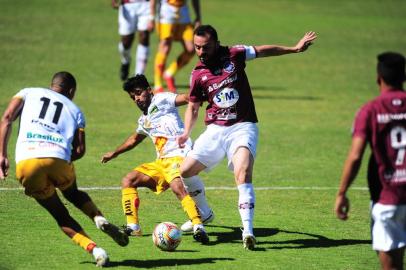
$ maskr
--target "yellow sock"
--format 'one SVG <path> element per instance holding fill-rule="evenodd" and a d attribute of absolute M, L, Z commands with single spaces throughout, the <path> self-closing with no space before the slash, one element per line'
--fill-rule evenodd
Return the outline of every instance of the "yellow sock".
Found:
<path fill-rule="evenodd" d="M 181 203 L 184 210 L 187 214 L 190 220 L 192 221 L 193 225 L 198 224 L 202 224 L 201 217 L 197 207 L 195 203 L 191 197 L 189 196 L 191 195 L 188 195 L 182 199 Z"/>
<path fill-rule="evenodd" d="M 165 70 L 165 74 L 166 73 L 171 76 L 174 76 L 176 73 L 178 69 L 178 65 L 177 61 L 172 62 L 169 66 L 168 69 Z"/>
<path fill-rule="evenodd" d="M 125 188 L 123 189 L 122 190 L 122 205 L 127 222 L 127 224 L 133 223 L 134 224 L 139 224 L 138 213 L 139 204 L 140 202 L 137 190 L 136 188 Z"/>
<path fill-rule="evenodd" d="M 155 88 L 160 87 L 162 87 L 162 78 L 166 60 L 167 56 L 165 54 L 158 51 L 156 54 L 155 58 L 154 69 L 154 84 Z"/>
<path fill-rule="evenodd" d="M 80 233 L 76 233 L 72 238 L 72 239 L 74 243 L 79 245 L 80 246 L 88 252 L 91 252 L 92 250 L 96 245 L 97 244 L 90 239 L 84 235 Z"/>

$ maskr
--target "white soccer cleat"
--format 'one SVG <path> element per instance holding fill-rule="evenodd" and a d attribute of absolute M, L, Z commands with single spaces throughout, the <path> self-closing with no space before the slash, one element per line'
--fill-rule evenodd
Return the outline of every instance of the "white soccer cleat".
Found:
<path fill-rule="evenodd" d="M 92 253 L 96 262 L 96 266 L 98 267 L 102 267 L 107 266 L 109 262 L 109 258 L 105 250 L 99 247 L 94 247 Z"/>
<path fill-rule="evenodd" d="M 247 250 L 254 250 L 256 243 L 256 239 L 254 235 L 246 234 L 248 235 L 243 235 L 243 247 Z"/>
<path fill-rule="evenodd" d="M 191 220 L 187 220 L 181 227 L 181 230 L 184 232 L 189 232 L 193 231 L 193 224 Z M 209 215 L 209 216 L 202 220 L 203 224 L 205 224 L 205 225 L 212 222 L 213 221 L 215 216 L 213 212 L 211 211 Z"/>

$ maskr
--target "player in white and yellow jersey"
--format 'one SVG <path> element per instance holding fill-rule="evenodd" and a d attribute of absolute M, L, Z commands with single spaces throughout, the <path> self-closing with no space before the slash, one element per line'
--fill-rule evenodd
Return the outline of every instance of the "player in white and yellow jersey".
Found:
<path fill-rule="evenodd" d="M 60 199 L 55 189 L 60 189 L 64 197 L 94 221 L 97 227 L 113 238 L 120 245 L 125 247 L 128 243 L 128 236 L 114 225 L 108 222 L 88 195 L 77 188 L 76 178 L 73 161 L 81 158 L 85 152 L 85 119 L 80 109 L 72 102 L 76 89 L 76 80 L 69 72 L 58 72 L 53 77 L 50 89 L 44 88 L 26 88 L 18 92 L 11 100 L 1 119 L 0 132 L 0 179 L 4 179 L 8 175 L 9 163 L 7 150 L 13 122 L 20 116 L 20 125 L 16 149 L 16 177 L 24 188 L 25 194 L 32 197 L 53 216 L 63 232 L 84 249 L 94 256 L 97 266 L 105 266 L 108 262 L 108 257 L 105 251 L 89 238 L 80 225 L 69 213 L 64 204 Z"/>
<path fill-rule="evenodd" d="M 181 202 L 183 208 L 193 225 L 194 238 L 204 244 L 208 243 L 209 239 L 205 231 L 201 217 L 211 216 L 212 212 L 205 199 L 203 184 L 199 178 L 185 179 L 186 186 L 193 186 L 194 190 L 186 190 L 179 171 L 180 165 L 191 146 L 191 140 L 189 139 L 185 148 L 180 148 L 176 141 L 176 137 L 183 132 L 183 125 L 176 106 L 187 104 L 187 95 L 183 94 L 179 95 L 168 92 L 153 94 L 147 80 L 144 75 L 136 75 L 125 82 L 123 87 L 143 113 L 138 120 L 138 128 L 127 140 L 113 151 L 103 155 L 101 162 L 105 163 L 123 153 L 134 148 L 147 137 L 151 138 L 156 148 L 157 158 L 154 162 L 142 164 L 126 175 L 122 180 L 122 205 L 127 221 L 127 226 L 126 230 L 129 235 L 141 235 L 141 229 L 139 224 L 138 211 L 140 202 L 137 187 L 146 187 L 159 194 L 170 187 Z M 198 193 L 196 187 L 200 188 Z"/>
<path fill-rule="evenodd" d="M 191 0 L 196 17 L 193 23 L 190 17 L 187 0 L 150 0 L 151 10 L 151 14 L 154 18 L 157 13 L 157 32 L 160 40 L 158 50 L 155 57 L 154 70 L 154 88 L 156 92 L 163 91 L 163 86 L 162 79 L 165 79 L 168 90 L 175 93 L 176 91 L 176 87 L 174 77 L 177 72 L 188 63 L 194 55 L 193 36 L 193 29 L 201 23 L 200 0 Z M 172 46 L 172 41 L 179 41 L 183 48 L 182 52 L 175 61 L 174 61 L 165 69 L 166 62 Z M 157 3 L 158 1 L 160 4 L 159 9 Z"/>

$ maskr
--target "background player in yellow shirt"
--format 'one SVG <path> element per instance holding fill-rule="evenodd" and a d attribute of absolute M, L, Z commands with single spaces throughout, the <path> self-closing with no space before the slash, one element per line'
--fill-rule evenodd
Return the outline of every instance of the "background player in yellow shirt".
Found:
<path fill-rule="evenodd" d="M 137 187 L 146 187 L 158 194 L 170 188 L 181 202 L 183 208 L 193 224 L 193 235 L 194 239 L 204 244 L 208 243 L 209 239 L 202 223 L 200 212 L 212 214 L 205 200 L 200 202 L 199 209 L 186 189 L 180 174 L 180 165 L 192 145 L 190 138 L 186 143 L 186 148 L 180 148 L 176 141 L 176 137 L 183 133 L 183 125 L 177 107 L 187 103 L 188 97 L 184 94 L 176 94 L 167 92 L 154 94 L 145 76 L 139 74 L 124 83 L 123 88 L 143 113 L 139 118 L 137 130 L 122 144 L 113 151 L 104 154 L 100 162 L 105 163 L 125 152 L 134 148 L 148 136 L 152 139 L 156 149 L 157 159 L 153 162 L 141 164 L 125 176 L 122 180 L 122 205 L 127 221 L 126 233 L 135 236 L 142 234 L 139 223 L 138 210 L 140 202 Z M 200 182 L 204 192 L 204 187 L 198 176 L 186 181 L 195 182 Z"/>
<path fill-rule="evenodd" d="M 189 9 L 187 4 L 187 0 L 151 0 L 151 14 L 154 18 L 156 13 L 158 16 L 157 32 L 160 40 L 158 50 L 155 57 L 154 70 L 154 90 L 158 92 L 163 91 L 163 86 L 162 79 L 165 79 L 169 92 L 176 92 L 176 87 L 174 77 L 178 70 L 185 66 L 190 61 L 194 54 L 193 37 L 193 32 L 194 28 L 201 24 L 200 4 L 199 0 L 192 0 L 192 4 L 196 17 L 193 24 L 190 18 Z M 178 56 L 176 60 L 172 62 L 166 70 L 165 69 L 166 62 L 172 46 L 172 41 L 179 41 L 183 47 L 182 53 Z M 157 8 L 157 1 L 161 2 L 159 8 Z"/>
<path fill-rule="evenodd" d="M 16 177 L 24 188 L 25 194 L 32 197 L 54 217 L 62 231 L 76 243 L 94 256 L 97 266 L 106 266 L 109 259 L 106 252 L 95 244 L 84 231 L 80 225 L 70 214 L 56 192 L 56 188 L 59 188 L 65 198 L 95 222 L 96 226 L 114 239 L 120 245 L 125 247 L 128 243 L 128 236 L 114 225 L 107 221 L 86 192 L 78 191 L 73 161 L 81 158 L 85 153 L 85 135 L 84 131 L 85 121 L 83 113 L 72 101 L 76 91 L 76 80 L 69 72 L 58 72 L 53 76 L 50 89 L 44 88 L 25 88 L 18 92 L 11 100 L 1 119 L 0 132 L 0 179 L 4 179 L 8 174 L 9 164 L 7 147 L 12 128 L 13 121 L 20 117 L 19 133 L 16 148 Z"/>

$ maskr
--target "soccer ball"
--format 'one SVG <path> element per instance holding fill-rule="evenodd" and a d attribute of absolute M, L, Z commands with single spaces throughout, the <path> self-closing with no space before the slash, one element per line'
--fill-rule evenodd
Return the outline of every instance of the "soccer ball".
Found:
<path fill-rule="evenodd" d="M 174 251 L 180 243 L 182 234 L 181 230 L 177 227 L 177 225 L 171 222 L 162 222 L 157 225 L 154 229 L 152 236 L 154 245 L 164 251 Z"/>

